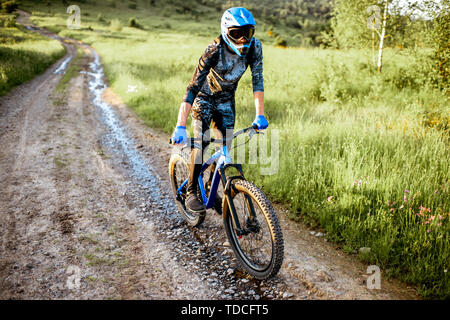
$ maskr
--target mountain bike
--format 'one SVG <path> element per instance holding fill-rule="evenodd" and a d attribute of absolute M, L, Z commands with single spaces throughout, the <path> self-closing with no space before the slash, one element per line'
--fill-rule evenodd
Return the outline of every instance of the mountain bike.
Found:
<path fill-rule="evenodd" d="M 213 209 L 223 216 L 223 222 L 230 245 L 240 265 L 252 276 L 258 279 L 268 279 L 277 274 L 282 264 L 284 255 L 284 245 L 282 231 L 275 211 L 271 203 L 262 191 L 253 184 L 245 179 L 241 164 L 232 163 L 226 144 L 227 139 L 210 139 L 202 142 L 207 146 L 214 142 L 220 145 L 218 149 L 207 161 L 203 163 L 198 181 L 199 182 L 198 195 L 207 209 Z M 198 226 L 204 221 L 206 213 L 199 215 L 193 215 L 186 210 L 185 203 L 190 161 L 189 157 L 191 148 L 203 148 L 200 144 L 194 143 L 202 138 L 189 138 L 186 145 L 180 149 L 176 148 L 169 161 L 169 173 L 173 194 L 181 215 L 190 226 Z M 249 137 L 245 144 L 258 132 L 255 127 L 248 127 L 233 134 L 232 139 L 247 132 Z M 234 169 L 237 174 L 231 175 L 227 174 Z"/>

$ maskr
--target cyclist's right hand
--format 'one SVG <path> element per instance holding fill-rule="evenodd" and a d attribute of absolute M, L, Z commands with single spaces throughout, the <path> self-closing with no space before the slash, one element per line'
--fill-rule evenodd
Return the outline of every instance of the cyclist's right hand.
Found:
<path fill-rule="evenodd" d="M 183 144 L 187 143 L 187 136 L 186 127 L 184 126 L 177 126 L 171 138 L 170 144 L 171 143 L 172 145 L 179 144 Z"/>

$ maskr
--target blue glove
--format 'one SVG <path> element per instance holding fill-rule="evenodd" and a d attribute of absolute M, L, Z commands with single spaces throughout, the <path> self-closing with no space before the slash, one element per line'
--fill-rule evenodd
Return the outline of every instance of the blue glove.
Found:
<path fill-rule="evenodd" d="M 178 144 L 183 144 L 187 143 L 187 136 L 186 127 L 184 126 L 177 126 L 173 134 L 172 138 L 171 138 L 173 143 Z"/>
<path fill-rule="evenodd" d="M 263 130 L 267 128 L 268 126 L 268 122 L 264 116 L 265 115 L 257 115 L 254 121 L 253 121 L 252 125 L 256 125 L 258 130 Z"/>

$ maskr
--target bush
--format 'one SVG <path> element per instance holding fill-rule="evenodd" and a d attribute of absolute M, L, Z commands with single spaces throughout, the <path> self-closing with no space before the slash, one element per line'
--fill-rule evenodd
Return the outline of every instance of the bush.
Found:
<path fill-rule="evenodd" d="M 283 48 L 287 47 L 287 41 L 283 38 L 280 36 L 278 36 L 275 41 L 275 45 L 279 47 L 283 47 Z"/>
<path fill-rule="evenodd" d="M 137 22 L 136 18 L 132 17 L 129 21 L 128 26 L 134 28 L 143 29 L 142 25 L 141 25 Z"/>
<path fill-rule="evenodd" d="M 171 9 L 168 7 L 164 7 L 164 8 L 161 12 L 161 16 L 167 18 L 171 16 L 172 14 Z"/>
<path fill-rule="evenodd" d="M 6 1 L 1 4 L 2 12 L 5 13 L 11 13 L 15 11 L 18 7 L 17 3 L 14 1 Z"/>
<path fill-rule="evenodd" d="M 101 13 L 100 12 L 97 16 L 97 20 L 100 22 L 106 22 Z"/>
<path fill-rule="evenodd" d="M 11 28 L 15 27 L 16 26 L 16 22 L 15 22 L 14 18 L 9 18 L 7 19 L 0 19 L 0 27 Z"/>

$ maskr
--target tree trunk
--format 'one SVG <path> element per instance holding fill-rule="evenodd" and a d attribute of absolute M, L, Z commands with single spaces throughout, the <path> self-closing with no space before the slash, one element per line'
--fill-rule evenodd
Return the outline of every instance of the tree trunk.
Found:
<path fill-rule="evenodd" d="M 375 28 L 374 23 L 376 22 L 373 22 L 372 31 L 372 55 L 373 65 L 374 67 L 376 63 L 375 52 Z"/>
<path fill-rule="evenodd" d="M 386 29 L 387 11 L 388 4 L 388 0 L 385 0 L 385 6 L 384 11 L 383 22 L 382 31 L 380 37 L 379 49 L 378 60 L 378 73 L 381 73 L 382 71 L 382 59 L 383 47 Z"/>

